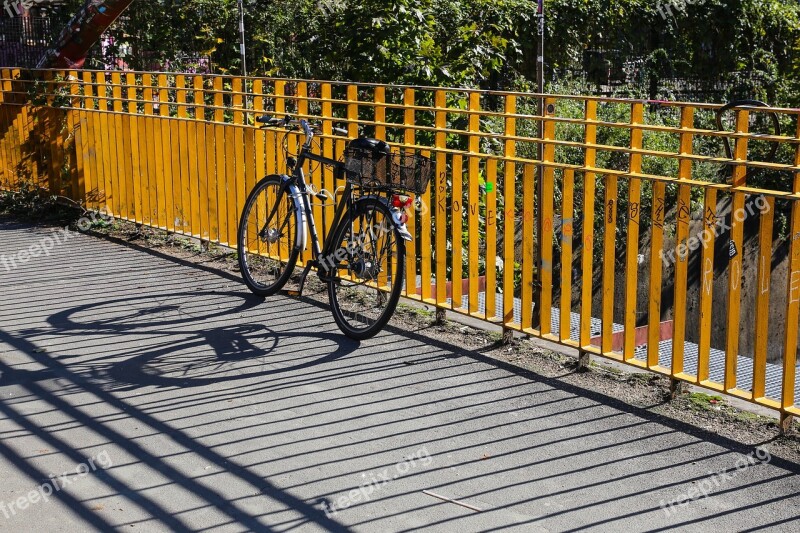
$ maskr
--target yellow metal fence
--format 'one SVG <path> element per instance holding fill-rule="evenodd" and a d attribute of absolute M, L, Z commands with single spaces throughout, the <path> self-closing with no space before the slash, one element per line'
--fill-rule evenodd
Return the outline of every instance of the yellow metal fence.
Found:
<path fill-rule="evenodd" d="M 786 415 L 800 414 L 796 371 L 800 291 L 800 110 L 741 107 L 720 114 L 718 105 L 419 87 L 160 73 L 23 71 L 6 69 L 0 75 L 0 188 L 13 189 L 27 181 L 116 217 L 234 247 L 238 217 L 248 192 L 262 176 L 284 171 L 284 144 L 296 153 L 298 137 L 256 128 L 253 118 L 263 113 L 305 117 L 323 122 L 319 150 L 328 157 L 340 156 L 347 140 L 331 135 L 334 125 L 387 140 L 397 148 L 434 157 L 437 172 L 408 226 L 416 240 L 409 242 L 405 296 L 765 405 Z M 307 168 L 316 189 L 337 189 L 330 168 Z M 316 220 L 332 220 L 332 205 L 315 205 Z"/>

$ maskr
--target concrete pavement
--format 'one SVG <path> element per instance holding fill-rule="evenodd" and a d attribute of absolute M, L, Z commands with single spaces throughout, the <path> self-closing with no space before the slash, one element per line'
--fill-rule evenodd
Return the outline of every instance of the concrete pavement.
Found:
<path fill-rule="evenodd" d="M 800 478 L 798 465 L 658 417 L 607 397 L 495 363 L 474 352 L 391 327 L 372 340 L 358 344 L 340 334 L 326 306 L 281 296 L 261 300 L 252 296 L 237 278 L 158 253 L 75 233 L 43 253 L 0 272 L 0 530 L 17 531 L 491 531 L 562 531 L 753 530 L 796 531 L 800 525 Z M 0 257 L 15 258 L 52 235 L 51 229 L 0 221 Z M 428 495 L 425 491 L 461 502 L 482 512 Z"/>

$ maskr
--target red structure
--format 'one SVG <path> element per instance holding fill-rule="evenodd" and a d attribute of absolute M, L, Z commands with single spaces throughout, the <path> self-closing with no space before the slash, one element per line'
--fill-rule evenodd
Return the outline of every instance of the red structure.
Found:
<path fill-rule="evenodd" d="M 70 21 L 54 44 L 46 51 L 37 64 L 37 68 L 53 68 L 76 69 L 82 68 L 87 55 L 90 49 L 100 38 L 103 33 L 125 10 L 135 0 L 87 0 L 84 5 Z"/>

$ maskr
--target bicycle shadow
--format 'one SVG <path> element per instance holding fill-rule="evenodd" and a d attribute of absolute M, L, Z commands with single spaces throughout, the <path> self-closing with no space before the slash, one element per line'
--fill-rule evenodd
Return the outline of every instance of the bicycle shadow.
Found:
<path fill-rule="evenodd" d="M 200 387 L 232 381 L 266 377 L 331 363 L 350 354 L 359 347 L 359 343 L 340 334 L 321 332 L 278 332 L 262 324 L 231 324 L 209 327 L 204 326 L 214 319 L 223 319 L 254 308 L 262 302 L 262 298 L 243 292 L 196 291 L 171 294 L 163 297 L 141 296 L 111 300 L 71 308 L 49 316 L 46 334 L 65 337 L 105 337 L 111 335 L 124 352 L 112 362 L 99 359 L 76 363 L 76 369 L 81 367 L 95 378 L 121 391 L 143 386 L 162 387 Z M 286 343 L 313 346 L 315 350 L 297 351 L 297 361 L 287 357 L 287 350 L 280 348 Z M 197 310 L 191 303 L 199 299 L 221 302 L 218 309 Z M 27 337 L 46 332 L 34 329 L 28 329 L 21 332 Z M 241 300 L 230 306 L 230 301 Z M 64 356 L 68 359 L 78 356 Z"/>

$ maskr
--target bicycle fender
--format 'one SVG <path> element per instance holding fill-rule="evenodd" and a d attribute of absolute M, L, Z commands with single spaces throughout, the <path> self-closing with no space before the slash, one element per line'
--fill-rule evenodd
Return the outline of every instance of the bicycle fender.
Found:
<path fill-rule="evenodd" d="M 294 202 L 297 219 L 296 241 L 295 248 L 296 250 L 301 251 L 305 250 L 308 240 L 307 231 L 307 219 L 303 201 L 303 195 L 298 187 L 293 184 L 289 184 L 289 191 Z M 291 178 L 285 175 L 281 175 L 282 179 L 287 181 Z"/>

